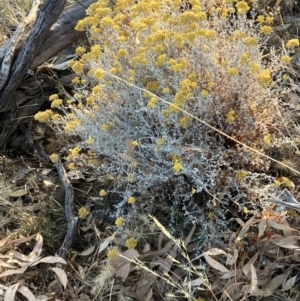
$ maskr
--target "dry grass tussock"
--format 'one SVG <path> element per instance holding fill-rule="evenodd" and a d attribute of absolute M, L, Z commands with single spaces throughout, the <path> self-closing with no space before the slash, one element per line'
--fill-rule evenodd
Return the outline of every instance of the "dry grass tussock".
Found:
<path fill-rule="evenodd" d="M 281 49 L 268 48 L 269 37 L 275 35 L 272 26 L 277 12 L 258 15 L 255 1 L 218 1 L 216 7 L 208 7 L 196 0 L 189 0 L 193 7 L 180 12 L 181 1 L 117 1 L 113 9 L 107 6 L 107 1 L 100 0 L 88 9 L 88 16 L 77 24 L 77 30 L 87 30 L 89 46 L 76 48 L 77 58 L 69 64 L 74 74 L 74 89 L 65 94 L 62 90 L 50 97 L 49 110 L 35 114 L 35 120 L 58 133 L 59 144 L 48 142 L 55 149 L 50 157 L 52 161 L 62 158 L 70 180 L 77 185 L 82 181 L 90 186 L 85 190 L 77 189 L 77 209 L 81 221 L 78 240 L 67 262 L 58 257 L 42 253 L 43 237 L 53 233 L 50 226 L 36 232 L 37 220 L 25 222 L 28 215 L 21 215 L 29 230 L 24 236 L 6 235 L 0 242 L 0 276 L 5 284 L 0 287 L 0 298 L 22 298 L 20 294 L 31 300 L 190 300 L 194 301 L 209 300 L 296 300 L 300 298 L 298 265 L 300 261 L 299 234 L 299 183 L 300 165 L 297 87 L 297 76 L 289 64 L 299 44 L 299 40 L 283 41 Z M 13 207 L 5 205 L 8 229 L 9 220 L 15 222 Z"/>

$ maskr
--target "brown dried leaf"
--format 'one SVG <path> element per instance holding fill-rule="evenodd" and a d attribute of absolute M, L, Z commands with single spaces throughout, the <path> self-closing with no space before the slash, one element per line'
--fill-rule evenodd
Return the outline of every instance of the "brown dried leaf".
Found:
<path fill-rule="evenodd" d="M 298 276 L 298 275 L 295 276 L 287 280 L 282 286 L 282 291 L 290 290 L 294 285 Z"/>
<path fill-rule="evenodd" d="M 213 268 L 218 270 L 222 272 L 229 272 L 229 270 L 217 261 L 213 259 L 205 253 L 204 252 L 204 257 L 209 265 L 211 265 Z"/>
<path fill-rule="evenodd" d="M 150 245 L 147 243 L 146 243 L 143 249 L 142 253 L 146 253 L 150 251 Z"/>
<path fill-rule="evenodd" d="M 161 271 L 161 272 L 166 274 L 169 273 L 170 270 L 172 266 L 174 261 L 173 260 L 174 256 L 171 256 L 172 253 L 172 255 L 175 254 L 171 251 L 173 251 L 173 247 L 170 251 L 170 255 L 166 258 L 162 259 L 163 258 L 159 258 L 159 261 L 161 265 L 160 266 L 159 271 Z"/>
<path fill-rule="evenodd" d="M 50 270 L 54 271 L 64 288 L 65 289 L 66 289 L 67 283 L 68 281 L 67 276 L 64 270 L 61 269 L 57 267 L 50 268 L 52 269 Z"/>
<path fill-rule="evenodd" d="M 127 154 L 123 153 L 118 153 L 118 154 L 121 158 L 122 159 L 126 162 L 131 163 L 137 162 L 137 160 L 133 157 Z"/>
<path fill-rule="evenodd" d="M 35 246 L 33 250 L 29 255 L 29 258 L 32 258 L 32 260 L 35 260 L 41 255 L 42 251 L 43 241 L 43 237 L 38 233 L 36 236 L 36 242 Z"/>
<path fill-rule="evenodd" d="M 28 190 L 24 188 L 17 190 L 9 194 L 11 195 L 8 196 L 13 197 L 20 197 L 25 195 L 29 192 L 26 191 Z"/>
<path fill-rule="evenodd" d="M 237 277 L 241 275 L 242 274 L 242 270 L 240 269 L 235 270 L 229 271 L 225 273 L 221 276 L 220 275 L 220 279 L 229 279 L 233 277 Z"/>
<path fill-rule="evenodd" d="M 37 301 L 36 297 L 33 294 L 27 287 L 23 286 L 19 287 L 17 291 L 19 292 L 30 301 Z"/>
<path fill-rule="evenodd" d="M 186 288 L 196 286 L 200 286 L 203 282 L 204 284 L 204 279 L 200 278 L 197 278 L 191 281 L 185 282 L 183 283 L 183 287 Z"/>
<path fill-rule="evenodd" d="M 270 241 L 279 246 L 284 248 L 291 249 L 299 249 L 299 243 L 298 241 L 300 238 L 299 236 L 296 236 L 284 237 L 280 235 L 273 235 L 270 240 Z"/>
<path fill-rule="evenodd" d="M 186 248 L 189 243 L 192 237 L 192 235 L 193 235 L 196 228 L 196 224 L 194 224 L 190 232 L 186 238 L 184 240 L 184 245 Z"/>
<path fill-rule="evenodd" d="M 138 281 L 134 287 L 134 290 L 137 297 L 142 301 L 144 300 L 146 295 L 151 287 L 152 283 L 147 281 L 146 279 L 142 279 Z"/>
<path fill-rule="evenodd" d="M 235 220 L 236 221 L 240 224 L 241 228 L 242 227 L 246 224 L 239 218 L 231 218 L 229 221 Z"/>
<path fill-rule="evenodd" d="M 134 249 L 129 249 L 123 252 L 123 256 L 129 259 L 132 259 L 137 258 L 141 255 Z"/>
<path fill-rule="evenodd" d="M 26 237 L 21 238 L 13 240 L 8 243 L 10 245 L 17 245 L 27 242 L 32 239 L 36 237 L 37 234 L 33 234 L 33 235 Z"/>
<path fill-rule="evenodd" d="M 19 269 L 11 270 L 9 270 L 5 271 L 0 274 L 0 277 L 8 276 L 16 274 L 20 274 L 24 273 L 28 266 L 25 266 Z"/>
<path fill-rule="evenodd" d="M 233 265 L 236 261 L 238 257 L 238 250 L 235 248 L 234 247 L 233 254 L 234 255 L 229 254 L 229 253 L 227 254 L 226 265 Z"/>
<path fill-rule="evenodd" d="M 77 255 L 83 256 L 87 256 L 93 253 L 95 249 L 95 245 L 92 246 L 80 253 Z"/>
<path fill-rule="evenodd" d="M 151 287 L 150 289 L 145 296 L 143 300 L 144 301 L 151 301 L 152 299 L 153 294 L 153 290 Z"/>
<path fill-rule="evenodd" d="M 127 278 L 129 274 L 131 266 L 131 263 L 129 263 L 122 265 L 118 270 L 117 269 L 116 276 L 122 278 L 122 282 L 126 282 L 125 281 Z"/>
<path fill-rule="evenodd" d="M 227 255 L 227 253 L 221 249 L 217 248 L 213 248 L 201 254 L 201 256 L 205 254 L 208 255 L 214 255 L 212 256 L 221 255 L 219 254 Z"/>
<path fill-rule="evenodd" d="M 286 225 L 277 223 L 270 220 L 268 220 L 267 223 L 268 226 L 278 230 L 289 231 L 298 231 L 294 229 L 289 227 Z"/>
<path fill-rule="evenodd" d="M 218 300 L 221 301 L 225 300 L 229 297 L 227 296 L 233 296 L 236 290 L 243 282 L 236 282 L 232 284 L 231 284 L 225 289 L 224 290 L 222 294 L 220 299 Z"/>
<path fill-rule="evenodd" d="M 134 141 L 130 139 L 126 139 L 126 143 L 127 155 L 129 155 L 133 157 L 135 156 L 135 146 L 131 143 Z"/>
<path fill-rule="evenodd" d="M 199 243 L 195 242 L 190 244 L 186 247 L 186 251 L 189 253 L 194 252 L 196 247 L 197 247 L 197 244 Z"/>
<path fill-rule="evenodd" d="M 7 268 L 9 268 L 14 269 L 18 267 L 10 263 L 3 261 L 0 259 L 0 266 Z"/>
<path fill-rule="evenodd" d="M 15 295 L 18 288 L 20 284 L 18 283 L 15 284 L 11 286 L 7 288 L 9 289 L 6 290 L 5 297 L 4 301 L 14 301 L 15 299 Z"/>
<path fill-rule="evenodd" d="M 114 234 L 106 238 L 102 244 L 101 244 L 99 249 L 98 254 L 100 253 L 107 248 L 107 247 L 110 243 L 112 241 L 115 239 L 116 231 Z"/>
<path fill-rule="evenodd" d="M 248 274 L 251 269 L 251 265 L 253 265 L 257 259 L 258 255 L 258 253 L 256 253 L 247 263 L 242 269 L 245 275 L 248 276 Z"/>
<path fill-rule="evenodd" d="M 251 292 L 251 296 L 266 297 L 270 296 L 274 293 L 268 290 L 265 290 L 256 288 Z"/>
<path fill-rule="evenodd" d="M 272 278 L 268 285 L 268 288 L 272 291 L 276 290 L 282 283 L 285 276 L 284 274 L 279 274 L 281 275 L 278 275 Z"/>
<path fill-rule="evenodd" d="M 258 288 L 257 285 L 257 276 L 255 268 L 253 264 L 251 262 L 250 266 L 251 274 L 251 284 L 250 291 L 252 295 L 252 292 L 256 290 Z"/>
<path fill-rule="evenodd" d="M 248 220 L 244 225 L 238 235 L 237 239 L 239 240 L 243 239 L 245 235 L 248 231 L 250 227 L 251 226 L 258 222 L 254 220 L 255 217 L 254 216 Z"/>
<path fill-rule="evenodd" d="M 30 257 L 29 255 L 25 255 L 17 251 L 10 251 L 9 255 L 12 256 L 12 254 L 14 259 L 18 259 L 24 262 L 32 262 L 39 259 L 39 257 L 35 258 Z"/>
<path fill-rule="evenodd" d="M 67 263 L 64 259 L 58 256 L 49 256 L 42 258 L 36 262 L 35 262 L 29 266 L 34 266 L 40 263 L 40 262 L 52 264 L 55 263 L 60 263 L 66 265 Z"/>
<path fill-rule="evenodd" d="M 7 237 L 0 240 L 0 247 L 2 247 L 8 242 L 9 238 Z"/>
<path fill-rule="evenodd" d="M 258 228 L 259 230 L 258 237 L 261 237 L 264 233 L 266 229 L 267 225 L 267 222 L 265 218 L 262 218 L 259 223 Z"/>

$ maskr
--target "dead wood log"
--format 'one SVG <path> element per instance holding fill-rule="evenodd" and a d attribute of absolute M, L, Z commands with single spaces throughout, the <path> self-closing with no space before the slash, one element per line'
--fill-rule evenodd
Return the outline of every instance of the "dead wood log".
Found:
<path fill-rule="evenodd" d="M 61 14 L 64 8 L 66 0 L 45 0 L 39 11 L 34 25 L 30 33 L 20 51 L 15 61 L 12 65 L 11 69 L 9 73 L 8 79 L 3 87 L 0 92 L 0 111 L 2 112 L 6 110 L 12 106 L 12 95 L 16 90 L 37 54 L 43 42 L 47 36 L 52 25 L 56 22 L 58 18 Z"/>
<path fill-rule="evenodd" d="M 45 89 L 45 85 L 51 90 L 48 80 L 43 76 L 37 75 L 29 76 L 27 72 L 31 70 L 35 71 L 42 64 L 70 45 L 76 40 L 84 36 L 85 33 L 75 31 L 74 28 L 77 22 L 85 16 L 85 11 L 88 6 L 97 0 L 82 0 L 64 9 L 65 0 L 45 0 L 44 4 L 41 6 L 31 30 L 28 29 L 33 22 L 34 17 L 34 13 L 39 4 L 39 0 L 35 0 L 30 14 L 18 31 L 7 43 L 0 48 L 0 83 L 2 87 L 0 90 L 0 151 L 6 151 L 8 144 L 19 125 L 28 119 L 39 110 L 46 101 L 49 94 Z M 35 86 L 34 90 L 24 89 L 28 85 Z M 20 87 L 22 82 L 23 88 Z"/>

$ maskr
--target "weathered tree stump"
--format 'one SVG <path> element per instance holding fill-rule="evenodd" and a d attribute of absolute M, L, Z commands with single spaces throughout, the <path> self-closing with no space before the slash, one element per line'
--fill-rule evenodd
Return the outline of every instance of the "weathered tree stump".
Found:
<path fill-rule="evenodd" d="M 19 136 L 18 130 L 21 124 L 28 122 L 36 112 L 40 110 L 50 94 L 54 94 L 55 83 L 49 78 L 48 74 L 42 71 L 36 72 L 39 67 L 48 60 L 56 55 L 77 40 L 84 37 L 85 33 L 75 31 L 74 28 L 77 22 L 85 16 L 85 11 L 91 3 L 96 2 L 96 0 L 82 0 L 65 8 L 66 0 L 45 0 L 42 5 L 40 0 L 34 0 L 29 16 L 18 27 L 12 37 L 7 43 L 0 47 L 0 152 L 6 151 L 8 147 L 13 147 L 19 145 L 22 140 Z"/>

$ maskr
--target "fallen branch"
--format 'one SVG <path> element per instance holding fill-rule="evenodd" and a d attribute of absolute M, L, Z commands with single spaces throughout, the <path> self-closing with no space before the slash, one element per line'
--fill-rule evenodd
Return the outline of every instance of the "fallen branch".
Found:
<path fill-rule="evenodd" d="M 58 172 L 59 178 L 62 185 L 65 191 L 65 212 L 68 226 L 66 235 L 62 244 L 58 252 L 59 256 L 65 259 L 67 259 L 68 252 L 71 247 L 73 242 L 76 235 L 76 231 L 77 231 L 80 219 L 75 216 L 74 207 L 74 190 L 67 177 L 67 175 L 60 159 L 58 159 L 55 165 Z M 41 146 L 37 141 L 33 141 L 32 135 L 29 131 L 25 131 L 26 133 L 27 142 L 34 148 L 35 148 L 40 156 L 44 159 L 50 162 L 49 157 Z"/>
<path fill-rule="evenodd" d="M 66 260 L 68 251 L 71 247 L 72 244 L 75 237 L 79 222 L 79 218 L 75 216 L 74 209 L 74 193 L 73 188 L 68 179 L 64 168 L 60 159 L 58 159 L 55 165 L 57 169 L 59 175 L 60 181 L 65 191 L 65 209 L 68 226 L 67 232 L 63 242 L 59 250 L 58 255 Z"/>
<path fill-rule="evenodd" d="M 27 31 L 33 24 L 36 19 L 38 10 L 41 4 L 41 0 L 34 0 L 29 14 L 18 26 L 10 40 L 4 45 L 0 49 L 0 61 L 2 62 L 0 72 L 0 89 L 2 89 L 6 83 L 9 75 L 10 69 L 17 45 L 24 32 L 25 27 Z"/>
<path fill-rule="evenodd" d="M 0 92 L 0 111 L 4 111 L 9 107 L 11 97 L 21 82 L 23 78 L 37 54 L 43 42 L 47 36 L 52 25 L 56 22 L 58 18 L 61 14 L 64 8 L 66 0 L 45 0 L 38 13 L 36 21 L 29 35 L 19 53 L 16 60 L 11 68 L 8 80 Z"/>

